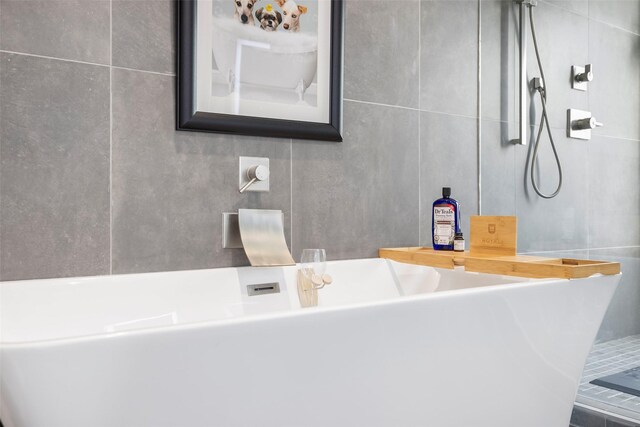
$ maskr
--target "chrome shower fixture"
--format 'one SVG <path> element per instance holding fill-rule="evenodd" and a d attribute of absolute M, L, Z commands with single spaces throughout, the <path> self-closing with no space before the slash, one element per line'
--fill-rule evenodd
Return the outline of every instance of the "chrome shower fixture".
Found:
<path fill-rule="evenodd" d="M 587 64 L 583 67 L 579 66 L 572 66 L 572 88 L 583 91 L 587 91 L 588 87 L 587 84 L 593 80 L 592 64 Z"/>
<path fill-rule="evenodd" d="M 604 124 L 599 122 L 593 117 L 591 112 L 574 109 L 567 109 L 567 137 L 587 140 L 591 140 L 591 131 L 597 127 L 602 127 Z"/>
<path fill-rule="evenodd" d="M 527 108 L 527 93 L 529 89 L 526 70 L 527 60 L 527 30 L 526 7 L 531 8 L 537 6 L 537 0 L 514 0 L 515 4 L 519 4 L 519 19 L 520 23 L 519 34 L 519 91 L 520 95 L 519 106 L 519 138 L 512 141 L 513 143 L 521 145 L 526 145 L 527 141 L 527 117 L 528 113 Z"/>
<path fill-rule="evenodd" d="M 519 133 L 519 139 L 513 142 L 522 145 L 526 145 L 528 121 L 527 96 L 528 87 L 526 64 L 527 66 L 526 47 L 527 28 L 526 8 L 529 7 L 529 20 L 538 68 L 541 76 L 533 78 L 531 82 L 532 95 L 539 94 L 542 107 L 542 115 L 533 147 L 533 151 L 529 165 L 531 184 L 537 195 L 545 199 L 551 199 L 559 193 L 562 186 L 563 178 L 562 168 L 549 123 L 547 111 L 547 97 L 548 93 L 545 78 L 543 67 L 541 62 L 533 15 L 533 7 L 537 5 L 536 0 L 514 0 L 520 7 L 520 61 L 519 74 L 520 89 L 519 118 L 520 122 Z M 550 194 L 545 194 L 539 189 L 535 174 L 541 137 L 546 127 L 547 132 L 557 167 L 558 173 L 558 184 L 555 191 Z"/>

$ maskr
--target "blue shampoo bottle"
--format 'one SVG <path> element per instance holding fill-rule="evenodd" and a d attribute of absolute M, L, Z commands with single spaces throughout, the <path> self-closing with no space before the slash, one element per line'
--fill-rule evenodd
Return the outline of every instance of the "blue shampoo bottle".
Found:
<path fill-rule="evenodd" d="M 454 250 L 454 244 L 455 234 L 461 232 L 460 227 L 460 205 L 456 200 L 450 197 L 451 193 L 451 188 L 447 187 L 443 187 L 442 192 L 443 197 L 437 200 L 433 203 L 432 214 L 432 242 L 434 250 Z"/>

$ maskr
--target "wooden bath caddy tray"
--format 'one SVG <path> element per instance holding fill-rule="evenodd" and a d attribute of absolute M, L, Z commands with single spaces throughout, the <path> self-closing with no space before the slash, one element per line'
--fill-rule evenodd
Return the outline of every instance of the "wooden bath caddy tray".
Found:
<path fill-rule="evenodd" d="M 584 278 L 595 274 L 612 275 L 620 273 L 620 264 L 615 262 L 559 258 L 550 258 L 521 255 L 516 255 L 516 217 L 475 216 L 471 218 L 471 230 L 470 251 L 461 252 L 447 251 L 436 251 L 430 248 L 415 247 L 395 248 L 380 248 L 379 257 L 405 263 L 452 269 L 456 266 L 464 266 L 465 271 L 533 278 Z"/>
<path fill-rule="evenodd" d="M 613 262 L 560 258 L 548 258 L 522 255 L 510 256 L 472 256 L 470 252 L 436 251 L 430 248 L 410 247 L 406 248 L 383 248 L 379 250 L 379 256 L 399 262 L 451 269 L 457 266 L 464 266 L 465 271 L 533 278 L 584 278 L 596 274 L 612 275 L 620 273 L 620 264 Z"/>

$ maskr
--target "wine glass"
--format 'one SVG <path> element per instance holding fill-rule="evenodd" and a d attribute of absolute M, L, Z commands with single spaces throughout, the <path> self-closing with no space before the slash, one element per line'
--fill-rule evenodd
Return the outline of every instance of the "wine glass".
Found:
<path fill-rule="evenodd" d="M 322 277 L 325 273 L 326 269 L 326 253 L 324 249 L 303 249 L 301 257 L 301 269 L 303 273 L 311 282 L 316 287 L 321 287 L 323 283 L 322 281 Z"/>

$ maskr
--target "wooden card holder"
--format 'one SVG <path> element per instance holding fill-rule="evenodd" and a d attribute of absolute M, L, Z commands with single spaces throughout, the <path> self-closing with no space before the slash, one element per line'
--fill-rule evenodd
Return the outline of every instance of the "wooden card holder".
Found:
<path fill-rule="evenodd" d="M 517 251 L 517 218 L 514 216 L 471 216 L 470 249 L 471 256 L 483 256 L 487 255 L 498 256 L 515 256 Z"/>

